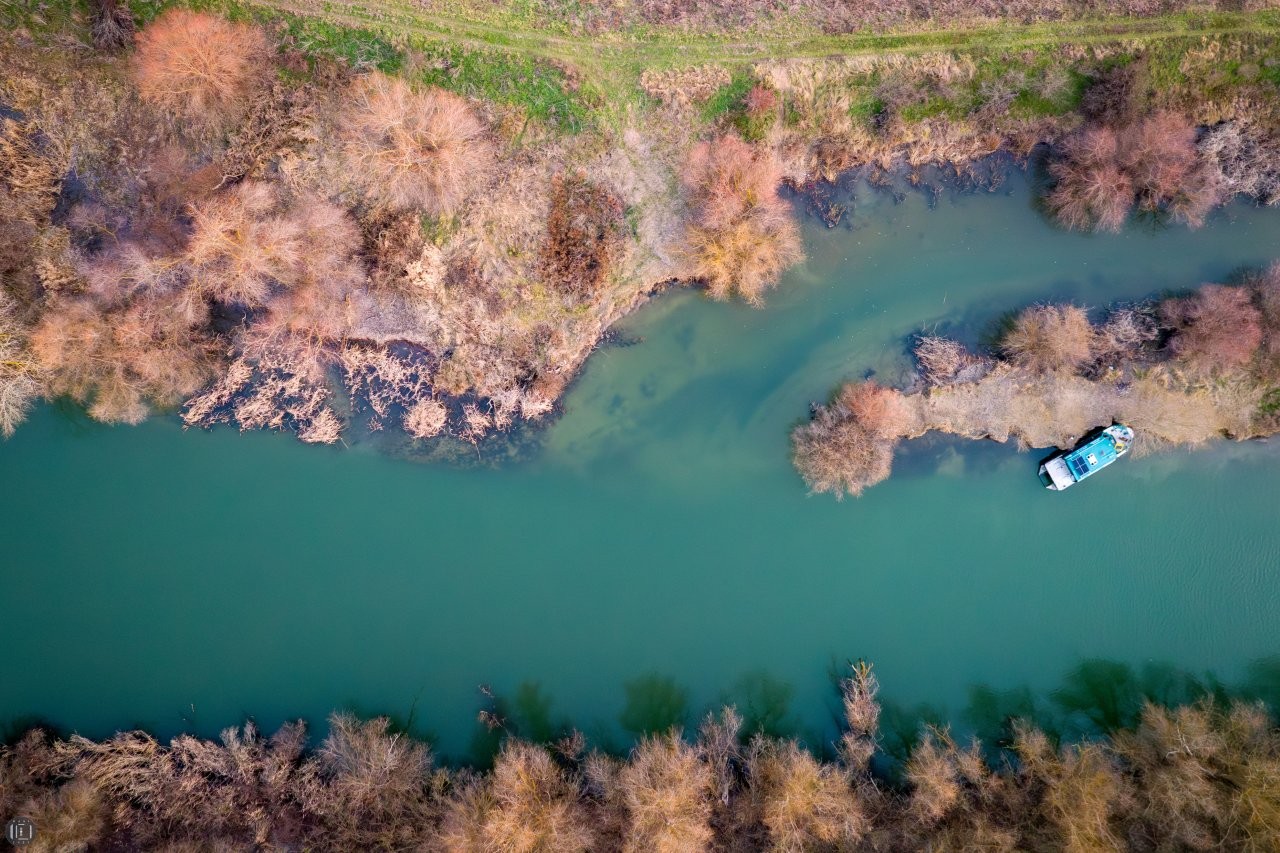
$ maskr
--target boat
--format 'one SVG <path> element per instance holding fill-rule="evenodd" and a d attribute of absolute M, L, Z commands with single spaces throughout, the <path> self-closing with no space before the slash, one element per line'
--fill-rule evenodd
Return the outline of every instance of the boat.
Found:
<path fill-rule="evenodd" d="M 1042 463 L 1039 470 L 1041 480 L 1049 490 L 1061 491 L 1090 476 L 1111 464 L 1128 452 L 1134 440 L 1134 431 L 1124 424 L 1114 424 L 1103 429 L 1094 436 L 1069 452 L 1060 452 Z"/>

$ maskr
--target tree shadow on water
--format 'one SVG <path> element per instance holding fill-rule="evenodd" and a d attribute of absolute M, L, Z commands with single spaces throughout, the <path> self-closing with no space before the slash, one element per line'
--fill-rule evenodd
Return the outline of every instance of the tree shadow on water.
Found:
<path fill-rule="evenodd" d="M 1065 715 L 1062 728 L 1084 735 L 1111 732 L 1136 725 L 1146 702 L 1172 707 L 1189 704 L 1207 696 L 1225 702 L 1228 692 L 1212 674 L 1201 677 L 1166 663 L 1146 663 L 1137 671 L 1127 664 L 1106 659 L 1086 659 L 1067 674 L 1061 687 L 1051 693 L 1051 699 Z"/>
<path fill-rule="evenodd" d="M 743 718 L 742 735 L 745 739 L 758 734 L 778 738 L 799 737 L 802 733 L 801 723 L 791 712 L 791 704 L 795 691 L 789 683 L 773 676 L 762 669 L 745 673 L 722 698 L 721 705 L 734 705 Z"/>
<path fill-rule="evenodd" d="M 70 733 L 66 730 L 51 720 L 37 715 L 17 715 L 0 721 L 0 746 L 14 746 L 28 733 L 37 729 L 44 732 L 53 740 L 66 739 Z"/>
<path fill-rule="evenodd" d="M 880 720 L 880 750 L 891 766 L 888 770 L 892 773 L 898 770 L 905 764 L 911 753 L 920 742 L 926 728 L 947 728 L 947 716 L 944 710 L 937 706 L 925 703 L 909 706 L 882 700 Z"/>
<path fill-rule="evenodd" d="M 1019 720 L 1030 721 L 1055 740 L 1058 736 L 1057 725 L 1049 709 L 1045 708 L 1029 687 L 1018 687 L 1002 691 L 980 683 L 970 688 L 968 702 L 963 712 L 962 718 L 992 756 L 1013 746 L 1013 723 Z"/>
<path fill-rule="evenodd" d="M 1240 691 L 1241 697 L 1252 701 L 1262 701 L 1275 715 L 1280 709 L 1280 655 L 1257 659 L 1246 667 L 1245 679 Z"/>
<path fill-rule="evenodd" d="M 554 720 L 552 713 L 552 699 L 538 682 L 526 681 L 519 685 L 512 700 L 510 716 L 517 734 L 525 739 L 540 743 L 550 743 L 568 734 L 573 726 L 567 719 Z"/>
<path fill-rule="evenodd" d="M 618 719 L 620 727 L 637 737 L 662 732 L 674 727 L 686 726 L 689 710 L 688 691 L 679 685 L 671 678 L 653 673 L 630 680 L 624 684 L 626 703 Z"/>
<path fill-rule="evenodd" d="M 468 753 L 471 766 L 487 768 L 491 767 L 505 740 L 512 737 L 539 744 L 549 744 L 569 734 L 573 727 L 568 719 L 555 720 L 552 713 L 552 698 L 538 682 L 524 681 L 517 686 L 511 699 L 496 694 L 487 687 L 481 687 L 481 694 L 485 700 L 477 716 L 477 725 L 470 739 Z"/>

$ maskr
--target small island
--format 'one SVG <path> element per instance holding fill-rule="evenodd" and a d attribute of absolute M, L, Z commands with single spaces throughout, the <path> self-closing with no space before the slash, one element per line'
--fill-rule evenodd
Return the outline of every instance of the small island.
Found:
<path fill-rule="evenodd" d="M 936 431 L 977 439 L 1014 440 L 1021 447 L 1070 447 L 1090 430 L 1117 422 L 1132 425 L 1138 435 L 1134 450 L 1138 456 L 1164 447 L 1194 445 L 1222 437 L 1247 440 L 1280 432 L 1280 266 L 1274 266 L 1239 285 L 1206 284 L 1191 294 L 1154 303 L 1116 307 L 1095 325 L 1082 307 L 1068 304 L 1033 305 L 1012 317 L 995 353 L 975 354 L 954 340 L 928 335 L 917 338 L 914 349 L 919 379 L 903 392 L 871 381 L 843 385 L 828 404 L 815 407 L 812 421 L 797 428 L 792 436 L 795 465 L 813 491 L 852 496 L 889 477 L 895 449 L 900 441 Z"/>

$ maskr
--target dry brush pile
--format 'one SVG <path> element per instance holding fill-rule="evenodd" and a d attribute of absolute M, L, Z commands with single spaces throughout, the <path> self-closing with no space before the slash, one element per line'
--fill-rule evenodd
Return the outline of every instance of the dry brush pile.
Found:
<path fill-rule="evenodd" d="M 1003 335 L 999 351 L 989 356 L 974 354 L 958 342 L 934 336 L 919 337 L 915 349 L 919 381 L 906 393 L 867 382 L 844 385 L 827 405 L 816 406 L 811 420 L 795 429 L 792 436 L 794 463 L 812 491 L 855 495 L 889 476 L 897 442 L 935 430 L 975 439 L 1016 440 L 1021 447 L 1071 446 L 1093 428 L 1121 421 L 1137 429 L 1139 452 L 1172 445 L 1195 445 L 1220 437 L 1243 439 L 1274 434 L 1280 424 L 1280 264 L 1239 285 L 1206 284 L 1191 295 L 1163 300 L 1157 305 L 1121 306 L 1095 326 L 1081 307 L 1072 305 L 1034 305 L 1017 314 Z"/>
<path fill-rule="evenodd" d="M 1262 705 L 1203 701 L 1176 710 L 1147 704 L 1133 726 L 1087 742 L 1057 744 L 1028 721 L 1011 721 L 1004 750 L 957 742 L 946 728 L 924 727 L 894 780 L 872 772 L 880 736 L 878 686 L 869 666 L 859 662 L 841 683 L 844 733 L 822 759 L 797 742 L 746 731 L 732 707 L 710 715 L 689 739 L 676 730 L 643 738 L 624 758 L 590 750 L 580 733 L 546 745 L 507 736 L 489 772 L 440 767 L 428 746 L 392 729 L 387 720 L 334 715 L 323 743 L 309 752 L 304 724 L 293 723 L 266 737 L 252 724 L 225 730 L 218 742 L 181 734 L 166 745 L 137 730 L 96 742 L 79 736 L 56 740 L 37 730 L 0 750 L 0 813 L 28 815 L 39 827 L 33 851 L 123 849 L 532 851 L 983 850 L 1273 850 L 1280 842 L 1280 737 Z"/>

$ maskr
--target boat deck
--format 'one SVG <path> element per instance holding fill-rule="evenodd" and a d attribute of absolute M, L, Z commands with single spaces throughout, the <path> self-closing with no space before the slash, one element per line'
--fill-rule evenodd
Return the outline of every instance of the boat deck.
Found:
<path fill-rule="evenodd" d="M 1069 453 L 1063 458 L 1078 482 L 1118 459 L 1118 454 L 1115 441 L 1109 434 L 1103 434 L 1081 447 Z"/>

